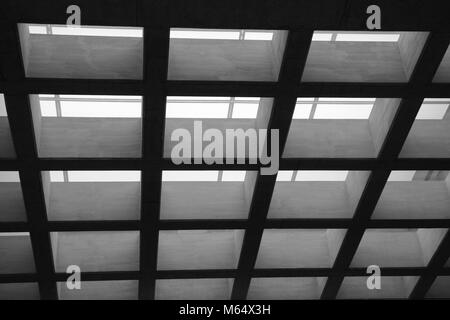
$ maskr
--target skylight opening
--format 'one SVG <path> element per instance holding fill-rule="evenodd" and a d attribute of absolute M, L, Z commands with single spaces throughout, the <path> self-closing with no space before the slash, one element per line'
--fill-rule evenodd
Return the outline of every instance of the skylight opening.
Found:
<path fill-rule="evenodd" d="M 115 170 L 113 171 L 67 171 L 67 177 L 68 178 L 64 179 L 64 171 L 50 171 L 50 178 L 52 182 L 139 182 L 141 179 L 141 171 L 123 171 Z"/>
<path fill-rule="evenodd" d="M 118 100 L 133 101 L 137 101 L 141 102 L 142 100 L 142 96 L 138 96 L 126 95 L 123 96 L 119 95 L 66 95 L 62 94 L 58 96 L 62 99 L 66 99 L 87 100 Z M 49 95 L 47 96 L 53 97 L 53 95 Z"/>
<path fill-rule="evenodd" d="M 30 25 L 29 28 L 29 33 L 32 34 L 47 34 L 47 28 L 46 26 L 38 25 Z"/>
<path fill-rule="evenodd" d="M 227 118 L 228 115 L 229 103 L 215 102 L 194 103 L 188 102 L 168 102 L 166 108 L 166 118 Z"/>
<path fill-rule="evenodd" d="M 312 41 L 325 41 L 329 42 L 333 41 L 340 42 L 398 42 L 401 33 L 368 32 L 327 32 L 317 31 L 313 33 Z"/>
<path fill-rule="evenodd" d="M 18 171 L 0 171 L 0 183 L 7 182 L 20 182 L 20 178 L 19 173 Z"/>
<path fill-rule="evenodd" d="M 259 97 L 235 97 L 235 100 L 238 101 L 254 102 L 255 101 L 260 102 L 261 98 Z"/>
<path fill-rule="evenodd" d="M 245 181 L 246 171 L 234 170 L 216 171 L 218 170 L 171 170 L 167 171 L 163 171 L 162 176 L 162 181 L 167 182 L 219 182 L 217 181 L 226 182 L 241 182 Z"/>
<path fill-rule="evenodd" d="M 233 109 L 232 118 L 253 119 L 257 118 L 257 114 L 259 106 L 259 102 L 253 103 L 243 103 L 235 102 L 233 106 Z"/>
<path fill-rule="evenodd" d="M 56 102 L 54 101 L 40 101 L 41 115 L 44 117 L 56 117 L 57 115 Z"/>
<path fill-rule="evenodd" d="M 167 96 L 167 100 L 168 102 L 177 101 L 192 101 L 190 102 L 197 101 L 215 101 L 213 102 L 220 101 L 227 101 L 227 103 L 230 99 L 230 97 L 207 96 L 206 96 Z"/>
<path fill-rule="evenodd" d="M 4 99 L 4 95 L 2 94 L 0 94 L 0 117 L 7 117 L 7 113 L 5 101 Z"/>
<path fill-rule="evenodd" d="M 110 101 L 106 102 L 92 102 L 70 101 L 61 101 L 61 115 L 64 117 L 78 117 L 101 118 L 141 118 L 141 103 L 133 102 L 114 102 Z"/>
<path fill-rule="evenodd" d="M 331 171 L 301 170 L 297 171 L 289 170 L 279 170 L 277 176 L 276 181 L 280 182 L 303 181 L 346 181 L 348 175 L 348 171 Z"/>
<path fill-rule="evenodd" d="M 277 174 L 276 182 L 277 181 L 284 182 L 288 182 L 292 181 L 293 176 L 294 172 L 293 170 L 279 170 Z"/>
<path fill-rule="evenodd" d="M 355 120 L 362 119 L 369 119 L 376 99 L 374 98 L 320 98 L 316 99 L 312 98 L 298 98 L 292 119 L 351 119 Z"/>
<path fill-rule="evenodd" d="M 30 25 L 28 28 L 30 34 L 44 34 L 55 35 L 78 36 L 90 36 L 113 37 L 126 37 L 143 38 L 143 32 L 142 28 L 131 28 L 122 27 L 124 28 L 114 27 L 103 27 L 81 26 L 72 26 L 62 25 L 56 26 L 48 25 Z"/>
<path fill-rule="evenodd" d="M 244 34 L 244 40 L 251 40 L 268 41 L 272 41 L 273 37 L 273 32 L 247 32 L 247 30 Z"/>
<path fill-rule="evenodd" d="M 171 97 L 167 97 L 166 110 L 166 118 L 195 118 L 199 119 L 203 118 L 208 119 L 225 119 L 229 118 L 240 119 L 256 119 L 260 102 L 260 97 L 176 97 Z"/>
<path fill-rule="evenodd" d="M 44 117 L 75 117 L 98 118 L 141 118 L 142 110 L 142 106 L 141 97 L 137 96 L 98 96 L 64 95 L 53 97 L 40 97 L 40 103 L 41 115 Z"/>
<path fill-rule="evenodd" d="M 412 181 L 416 172 L 417 171 L 399 170 L 391 171 L 391 172 L 389 176 L 388 181 L 407 182 Z"/>
<path fill-rule="evenodd" d="M 348 171 L 326 171 L 304 170 L 306 171 L 301 170 L 297 171 L 297 175 L 296 176 L 295 181 L 345 181 L 347 177 L 348 173 Z"/>
<path fill-rule="evenodd" d="M 240 36 L 240 31 L 224 31 L 190 30 L 176 30 L 172 29 L 170 32 L 170 39 L 194 39 L 217 40 L 239 40 Z"/>
<path fill-rule="evenodd" d="M 330 33 L 314 32 L 312 37 L 312 41 L 331 41 L 334 34 Z"/>
<path fill-rule="evenodd" d="M 241 182 L 245 181 L 246 173 L 246 171 L 231 170 L 227 170 L 222 172 L 222 181 L 227 182 L 225 181 L 233 182 L 237 182 L 235 181 Z"/>
<path fill-rule="evenodd" d="M 341 102 L 347 102 L 358 103 L 365 102 L 369 103 L 370 102 L 374 103 L 376 100 L 376 98 L 352 98 L 344 97 L 346 98 L 332 97 L 322 97 L 317 100 L 320 102 L 336 102 L 334 103 Z"/>
<path fill-rule="evenodd" d="M 313 105 L 314 104 L 310 104 L 298 103 L 295 107 L 293 117 L 293 119 L 309 119 Z"/>
<path fill-rule="evenodd" d="M 64 173 L 63 171 L 51 171 L 49 172 L 50 176 L 50 181 L 53 182 L 65 182 Z"/>
<path fill-rule="evenodd" d="M 28 232 L 0 232 L 0 237 L 29 237 L 30 235 L 30 233 Z"/>
<path fill-rule="evenodd" d="M 342 104 L 318 104 L 314 115 L 314 119 L 369 119 L 373 106 L 374 105 L 360 104 L 348 104 L 350 105 Z"/>
<path fill-rule="evenodd" d="M 400 34 L 379 33 L 368 32 L 366 33 L 338 33 L 336 37 L 336 41 L 357 42 L 398 42 Z"/>
<path fill-rule="evenodd" d="M 163 171 L 162 176 L 162 181 L 168 182 L 177 181 L 195 181 L 199 182 L 206 181 L 218 181 L 219 171 L 207 170 L 188 171 L 178 170 L 172 170 L 168 171 Z"/>
<path fill-rule="evenodd" d="M 427 99 L 425 99 L 416 117 L 417 120 L 443 120 L 447 113 L 450 101 L 448 99 L 442 101 L 447 101 L 447 103 L 435 103 L 440 101 L 431 101 Z"/>
<path fill-rule="evenodd" d="M 183 29 L 171 29 L 170 34 L 170 39 L 187 39 L 210 40 L 239 40 L 262 41 L 272 41 L 273 39 L 274 32 L 264 31 L 257 31 L 235 30 L 215 30 L 197 29 L 193 30 Z"/>

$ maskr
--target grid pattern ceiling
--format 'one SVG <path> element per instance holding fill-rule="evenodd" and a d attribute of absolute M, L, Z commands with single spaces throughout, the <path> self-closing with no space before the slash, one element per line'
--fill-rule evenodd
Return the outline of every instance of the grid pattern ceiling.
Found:
<path fill-rule="evenodd" d="M 0 293 L 40 299 L 103 298 L 99 293 L 110 292 L 108 298 L 185 299 L 195 291 L 197 298 L 233 299 L 402 298 L 448 297 L 450 241 L 449 194 L 448 108 L 443 107 L 449 96 L 448 49 L 450 38 L 446 17 L 438 18 L 437 6 L 426 5 L 406 16 L 402 7 L 386 2 L 384 10 L 397 15 L 395 22 L 385 18 L 383 27 L 401 35 L 384 43 L 369 41 L 381 47 L 381 58 L 398 62 L 372 79 L 369 72 L 373 65 L 355 66 L 362 78 L 343 79 L 344 74 L 328 75 L 316 67 L 322 51 L 357 46 L 361 38 L 346 44 L 344 32 L 362 30 L 365 8 L 362 2 L 336 1 L 311 5 L 304 11 L 300 1 L 289 9 L 271 10 L 270 1 L 258 10 L 272 19 L 255 19 L 254 8 L 243 8 L 238 19 L 231 10 L 236 3 L 200 2 L 195 6 L 177 0 L 168 5 L 125 1 L 82 3 L 83 23 L 98 26 L 143 26 L 142 36 L 133 33 L 125 44 L 142 55 L 122 57 L 131 64 L 121 73 L 81 74 L 82 62 L 69 76 L 58 69 L 41 69 L 31 50 L 28 57 L 24 56 L 24 42 L 29 41 L 30 48 L 39 36 L 52 37 L 39 27 L 65 23 L 65 3 L 43 3 L 42 8 L 28 8 L 25 2 L 5 1 L 4 8 L 10 12 L 0 31 L 5 46 L 1 53 L 1 85 L 11 147 L 2 143 L 0 164 L 2 188 L 12 200 L 0 221 L 0 252 L 7 258 L 9 248 L 20 249 L 8 267 L 0 263 Z M 259 175 L 259 164 L 174 165 L 164 152 L 167 147 L 165 131 L 184 117 L 166 117 L 166 106 L 175 97 L 226 97 L 226 115 L 217 117 L 227 125 L 236 120 L 255 126 L 264 107 L 270 111 L 262 127 L 280 130 L 280 171 L 278 176 Z M 62 102 L 80 102 L 83 98 L 63 95 L 132 95 L 143 111 L 116 117 L 127 118 L 131 139 L 123 142 L 127 149 L 111 152 L 93 148 L 87 153 L 60 153 L 49 133 L 70 122 L 75 126 L 90 125 L 79 119 L 97 115 L 76 114 L 78 106 L 61 106 Z M 263 48 L 265 42 L 276 43 L 273 57 L 259 56 L 260 60 L 273 63 L 270 67 L 245 74 L 224 72 L 219 79 L 179 64 L 177 50 L 193 39 L 171 39 L 170 24 L 183 28 L 235 29 L 244 42 L 247 29 L 248 49 Z M 298 133 L 312 123 L 318 135 L 329 126 L 362 128 L 342 137 L 348 142 L 331 154 L 325 153 L 320 140 L 313 149 L 298 139 Z M 182 208 L 176 201 L 187 188 L 170 171 L 203 170 L 203 181 L 188 182 L 194 193 L 202 191 L 215 207 L 209 210 L 207 201 Z M 104 200 L 105 208 L 90 209 L 88 200 L 85 212 L 74 212 L 61 198 L 91 190 Z M 365 286 L 366 266 L 380 263 L 387 287 L 381 295 L 368 296 Z M 64 289 L 65 269 L 68 264 L 81 264 L 85 290 L 70 292 Z M 371 106 L 361 115 L 340 119 L 320 106 L 342 107 L 342 99 L 349 105 Z M 252 106 L 252 98 L 261 98 L 257 110 L 243 120 L 231 116 L 240 97 Z M 82 171 L 121 171 L 123 177 L 112 179 L 107 173 L 93 183 Z M 394 58 L 392 48 L 406 41 L 414 44 L 419 52 L 405 52 Z M 371 150 L 353 144 L 351 135 L 369 138 Z M 35 25 L 29 40 L 24 40 L 24 23 Z M 41 101 L 52 102 L 48 118 L 43 112 Z M 313 41 L 330 29 L 331 41 Z M 306 116 L 296 116 L 298 105 L 307 105 Z M 429 112 L 422 107 L 434 103 L 441 106 Z M 324 197 L 311 198 L 320 191 L 330 199 L 328 207 Z M 431 132 L 432 139 L 420 140 L 424 131 Z M 61 33 L 61 41 L 69 40 L 73 34 Z M 234 45 L 222 39 L 221 48 Z M 395 201 L 400 195 L 406 199 L 402 204 Z M 97 42 L 102 36 L 87 34 Z M 72 141 L 74 149 L 84 141 Z M 89 39 L 84 39 L 86 48 L 92 45 Z M 382 114 L 385 120 L 372 124 Z M 123 198 L 115 197 L 118 188 Z M 43 113 L 37 121 L 36 110 Z M 258 29 L 268 31 L 258 36 Z"/>

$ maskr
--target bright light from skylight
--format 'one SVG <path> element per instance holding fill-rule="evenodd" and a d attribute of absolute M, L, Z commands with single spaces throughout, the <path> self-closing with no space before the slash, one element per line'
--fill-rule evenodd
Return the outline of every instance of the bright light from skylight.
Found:
<path fill-rule="evenodd" d="M 30 25 L 29 28 L 29 33 L 32 34 L 47 34 L 47 30 L 46 26 L 38 25 Z"/>
<path fill-rule="evenodd" d="M 259 97 L 235 97 L 235 101 L 247 101 L 247 102 L 251 101 L 251 102 L 255 101 L 260 102 L 261 98 Z"/>
<path fill-rule="evenodd" d="M 171 29 L 170 34 L 170 39 L 190 39 L 213 40 L 247 40 L 268 41 L 272 41 L 274 32 L 266 31 L 257 31 L 235 30 L 230 30 L 194 29 Z"/>
<path fill-rule="evenodd" d="M 102 118 L 141 118 L 141 103 L 137 102 L 114 102 L 110 101 L 106 102 L 69 101 L 68 101 L 61 101 L 61 113 L 63 117 L 79 117 Z"/>
<path fill-rule="evenodd" d="M 227 170 L 222 172 L 222 181 L 239 182 L 245 181 L 246 171 L 230 170 L 232 171 Z"/>
<path fill-rule="evenodd" d="M 273 38 L 273 32 L 252 32 L 246 31 L 244 34 L 244 40 L 254 40 L 267 41 L 271 41 Z"/>
<path fill-rule="evenodd" d="M 218 181 L 219 171 L 207 170 L 199 170 L 193 171 L 185 170 L 187 171 L 181 170 L 172 170 L 168 171 L 162 171 L 162 181 L 170 182 L 175 181 Z"/>
<path fill-rule="evenodd" d="M 166 118 L 227 118 L 228 114 L 229 104 L 228 102 L 203 102 L 199 103 L 187 102 L 168 102 L 166 108 Z"/>
<path fill-rule="evenodd" d="M 351 98 L 345 97 L 347 98 L 331 97 L 322 97 L 318 99 L 321 102 L 356 102 L 354 103 L 361 102 L 373 102 L 373 104 L 376 100 L 376 98 Z"/>
<path fill-rule="evenodd" d="M 313 104 L 311 104 L 297 103 L 294 110 L 293 119 L 309 119 L 311 111 Z"/>
<path fill-rule="evenodd" d="M 142 101 L 142 96 L 122 95 L 66 95 L 62 94 L 58 96 L 63 99 L 84 99 L 105 100 L 126 100 L 130 101 L 133 100 Z M 53 95 L 49 95 L 47 96 L 53 97 Z M 39 95 L 41 96 L 39 97 L 43 96 L 45 95 Z"/>
<path fill-rule="evenodd" d="M 287 181 L 292 181 L 292 178 L 294 171 L 290 170 L 279 170 L 277 174 L 276 181 L 286 182 Z"/>
<path fill-rule="evenodd" d="M 297 171 L 297 175 L 296 176 L 295 181 L 345 181 L 347 177 L 348 173 L 348 171 L 324 171 L 304 170 L 306 171 L 301 170 Z"/>
<path fill-rule="evenodd" d="M 64 182 L 64 175 L 63 171 L 50 171 L 50 181 L 53 182 Z"/>
<path fill-rule="evenodd" d="M 417 171 L 407 171 L 397 170 L 395 171 L 391 171 L 388 181 L 412 181 L 416 172 Z"/>
<path fill-rule="evenodd" d="M 29 237 L 30 235 L 30 233 L 28 232 L 0 232 L 0 237 Z"/>
<path fill-rule="evenodd" d="M 123 171 L 115 170 L 113 171 L 68 171 L 67 174 L 68 178 L 68 182 L 140 182 L 141 172 L 139 171 Z M 63 175 L 63 171 L 50 171 L 50 177 L 52 182 L 59 182 L 64 181 Z"/>
<path fill-rule="evenodd" d="M 314 119 L 369 119 L 373 106 L 372 104 L 318 104 L 314 115 Z"/>
<path fill-rule="evenodd" d="M 0 94 L 0 117 L 6 117 L 7 115 L 6 106 L 4 98 L 4 95 L 2 94 Z"/>
<path fill-rule="evenodd" d="M 232 118 L 253 119 L 257 117 L 258 108 L 259 106 L 259 102 L 253 103 L 245 103 L 235 102 L 233 106 Z"/>
<path fill-rule="evenodd" d="M 60 110 L 60 116 L 65 117 L 78 117 L 101 118 L 141 118 L 141 97 L 137 96 L 99 96 L 67 95 L 63 95 L 55 97 L 44 97 L 40 95 L 40 103 L 41 113 L 43 117 L 58 117 L 58 106 Z"/>
<path fill-rule="evenodd" d="M 221 40 L 239 40 L 240 35 L 240 31 L 232 31 L 204 30 L 200 29 L 194 30 L 178 30 L 174 29 L 170 31 L 170 38 L 175 39 L 198 39 Z"/>
<path fill-rule="evenodd" d="M 115 37 L 131 37 L 142 38 L 143 33 L 141 28 L 113 28 L 85 27 L 60 26 L 52 26 L 51 28 L 52 34 L 57 35 L 63 35 L 86 36 L 92 36 Z"/>
<path fill-rule="evenodd" d="M 423 103 L 416 117 L 417 120 L 442 120 L 445 116 L 447 112 L 449 105 L 449 103 L 435 103 L 431 102 L 431 103 L 427 101 L 426 103 Z"/>
<path fill-rule="evenodd" d="M 18 171 L 0 171 L 0 183 L 5 182 L 20 182 L 20 178 L 19 173 Z"/>
<path fill-rule="evenodd" d="M 40 103 L 41 111 L 41 115 L 44 117 L 55 117 L 57 116 L 56 105 L 55 101 L 41 101 Z"/>
<path fill-rule="evenodd" d="M 168 102 L 178 101 L 182 100 L 180 101 L 229 101 L 230 97 L 207 96 L 168 96 L 167 99 Z"/>
<path fill-rule="evenodd" d="M 261 98 L 257 97 L 237 97 L 233 98 L 229 97 L 196 97 L 192 96 L 178 97 L 170 96 L 167 97 L 166 110 L 166 118 L 200 118 L 223 119 L 229 118 L 244 119 L 256 119 Z"/>
<path fill-rule="evenodd" d="M 399 40 L 400 34 L 396 34 L 372 32 L 368 33 L 338 33 L 336 37 L 336 41 L 361 42 L 396 42 Z"/>
<path fill-rule="evenodd" d="M 374 104 L 376 99 L 374 98 L 319 98 L 316 102 L 314 98 L 298 98 L 292 119 L 365 119 L 369 119 Z"/>
<path fill-rule="evenodd" d="M 331 41 L 332 39 L 333 34 L 331 33 L 314 32 L 312 39 L 312 41 Z"/>

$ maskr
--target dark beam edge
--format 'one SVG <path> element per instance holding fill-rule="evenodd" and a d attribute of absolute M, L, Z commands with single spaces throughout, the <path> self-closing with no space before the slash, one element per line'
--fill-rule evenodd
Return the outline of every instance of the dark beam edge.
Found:
<path fill-rule="evenodd" d="M 140 220 L 87 220 L 83 221 L 49 221 L 46 226 L 45 230 L 49 232 L 71 232 L 94 231 L 140 231 L 142 226 Z M 184 220 L 159 220 L 157 226 L 158 230 L 224 230 L 247 229 L 249 225 L 247 219 L 188 219 Z M 352 227 L 352 218 L 345 218 L 341 219 L 335 218 L 270 218 L 265 220 L 264 229 L 346 229 Z M 436 228 L 450 228 L 450 218 L 444 219 L 374 219 L 367 222 L 366 228 L 371 229 Z M 30 225 L 26 222 L 0 222 L 0 232 L 4 233 L 11 232 L 30 232 Z"/>
<path fill-rule="evenodd" d="M 423 99 L 423 87 L 429 85 L 449 45 L 449 35 L 431 33 L 428 38 L 426 43 L 416 64 L 408 85 L 410 92 L 407 97 L 402 99 L 394 119 L 391 125 L 380 152 L 378 158 L 388 161 L 398 158 L 407 137 L 422 103 Z M 357 207 L 353 221 L 353 225 L 347 232 L 342 243 L 334 263 L 333 268 L 341 271 L 349 268 L 363 235 L 369 221 L 389 176 L 389 171 L 380 169 L 372 172 Z M 341 275 L 328 278 L 320 299 L 335 299 L 342 283 L 344 277 Z M 372 190 L 366 194 L 366 189 Z"/>
<path fill-rule="evenodd" d="M 141 221 L 140 244 L 140 259 L 139 300 L 155 300 L 158 243 L 159 235 L 158 223 L 160 215 L 161 190 L 162 186 L 162 169 L 159 162 L 163 157 L 165 121 L 166 90 L 166 83 L 168 71 L 169 47 L 169 39 L 170 29 L 167 24 L 168 14 L 168 3 L 150 3 L 141 2 L 142 21 L 153 20 L 161 21 L 161 27 L 157 29 L 144 28 L 144 79 L 146 92 L 143 98 L 143 113 L 142 152 L 144 164 L 141 176 Z M 159 163 L 155 166 L 151 163 Z"/>
<path fill-rule="evenodd" d="M 50 240 L 50 235 L 46 230 L 47 216 L 41 175 L 35 166 L 19 169 L 21 185 L 29 228 L 31 244 L 33 252 L 35 268 L 37 272 L 40 296 L 44 300 L 58 300 L 56 282 L 52 280 L 55 271 L 53 257 L 52 246 Z M 6 107 L 10 123 L 10 129 L 18 159 L 26 161 L 37 159 L 37 150 L 30 105 L 28 95 L 16 95 L 4 94 Z M 7 24 L 2 27 L 1 37 L 9 49 L 1 54 L 1 62 L 3 75 L 7 80 L 24 79 L 24 73 L 18 30 L 16 24 Z"/>
<path fill-rule="evenodd" d="M 279 129 L 279 141 L 280 153 L 282 154 L 287 139 L 290 123 L 295 107 L 297 97 L 296 84 L 300 81 L 307 56 L 313 32 L 312 30 L 304 31 L 289 31 L 279 76 L 279 83 L 282 88 L 274 100 L 271 114 L 268 126 L 268 133 L 272 129 Z M 263 233 L 265 221 L 269 210 L 270 202 L 275 185 L 275 176 L 266 176 L 258 174 L 254 188 L 249 215 L 249 226 L 245 233 L 238 263 L 237 273 L 234 281 L 231 295 L 231 299 L 236 300 L 242 300 L 246 298 L 249 288 L 251 280 L 251 273 L 254 268 L 260 245 Z"/>
<path fill-rule="evenodd" d="M 326 7 L 322 2 L 310 3 L 305 8 L 304 1 L 290 1 L 285 5 L 280 6 L 278 2 L 274 0 L 266 1 L 262 4 L 256 1 L 250 2 L 244 5 L 238 0 L 230 0 L 225 3 L 219 0 L 207 0 L 197 1 L 195 6 L 191 5 L 184 0 L 178 0 L 170 2 L 170 10 L 167 19 L 172 26 L 191 28 L 283 29 L 310 28 L 316 30 L 366 30 L 365 21 L 365 10 L 372 2 L 362 2 L 341 0 L 327 3 Z M 388 31 L 433 31 L 443 28 L 448 28 L 449 24 L 444 13 L 436 12 L 436 7 L 443 7 L 445 2 L 441 1 L 437 4 L 427 3 L 420 6 L 413 0 L 398 3 L 394 1 L 380 0 L 376 3 L 386 12 L 390 13 L 383 21 L 383 30 Z M 110 6 L 108 1 L 94 2 L 78 1 L 86 14 L 83 21 L 87 25 L 136 26 L 143 26 L 151 28 L 164 26 L 164 22 L 159 19 L 140 19 L 135 14 L 142 6 L 140 1 L 128 1 L 122 0 L 114 2 L 114 6 Z M 29 6 L 28 1 L 8 0 L 4 3 L 5 12 L 8 12 L 7 20 L 29 23 L 47 23 L 66 24 L 66 19 L 65 11 L 68 3 L 64 1 L 57 3 L 47 0 L 42 2 L 39 6 Z M 340 18 L 344 8 L 349 18 L 343 23 Z M 266 19 L 259 19 L 262 15 Z M 239 9 L 239 15 L 235 14 Z"/>
<path fill-rule="evenodd" d="M 196 165 L 184 164 L 177 165 L 173 163 L 171 159 L 166 158 L 159 161 L 149 161 L 144 163 L 144 159 L 138 158 L 133 159 L 127 158 L 104 159 L 96 158 L 75 159 L 71 158 L 51 158 L 44 159 L 40 159 L 23 161 L 19 159 L 0 159 L 0 171 L 16 171 L 30 166 L 37 167 L 40 171 L 57 170 L 141 170 L 145 166 L 146 168 L 157 167 L 164 170 L 258 170 L 263 167 L 261 164 L 249 164 L 247 160 L 245 164 L 213 164 L 209 165 L 205 164 Z M 450 170 L 450 158 L 401 158 L 390 161 L 370 158 L 341 158 L 280 158 L 279 170 L 357 170 L 368 171 L 378 169 L 403 170 Z"/>
<path fill-rule="evenodd" d="M 270 269 L 263 268 L 259 269 L 254 269 L 251 274 L 251 278 L 299 277 L 330 277 L 341 273 L 332 268 L 272 268 Z M 173 279 L 182 279 L 233 278 L 236 274 L 236 269 L 200 269 L 196 270 L 157 270 L 156 280 Z M 81 281 L 107 281 L 136 280 L 140 279 L 140 271 L 97 271 L 95 272 L 81 272 Z M 381 269 L 382 276 L 426 276 L 430 273 L 426 267 L 387 267 Z M 4 274 L 0 275 L 0 284 L 5 283 L 17 283 L 38 282 L 38 275 L 30 272 L 25 274 Z M 350 268 L 344 271 L 344 276 L 349 277 L 367 277 L 368 274 L 366 268 L 357 267 L 355 268 Z M 52 280 L 59 282 L 65 282 L 68 278 L 69 274 L 62 272 L 56 272 Z M 450 276 L 450 266 L 437 271 L 437 276 Z"/>
<path fill-rule="evenodd" d="M 10 94 L 80 94 L 117 95 L 145 95 L 145 82 L 141 80 L 122 80 L 70 79 L 32 78 L 26 78 L 21 80 L 9 81 L 0 80 L 0 92 Z M 167 96 L 241 96 L 272 97 L 276 96 L 281 88 L 277 82 L 226 81 L 166 80 Z M 397 98 L 405 97 L 417 88 L 412 87 L 408 84 L 386 83 L 357 83 L 335 82 L 299 82 L 297 86 L 297 97 L 364 97 Z M 450 83 L 432 83 L 420 88 L 422 96 L 429 97 L 447 97 L 450 90 Z"/>
<path fill-rule="evenodd" d="M 444 237 L 436 250 L 430 260 L 427 266 L 427 273 L 420 276 L 420 277 L 409 296 L 410 299 L 422 299 L 426 297 L 427 293 L 431 288 L 437 277 L 441 274 L 442 270 L 448 269 L 445 265 L 450 258 L 450 229 L 448 229 Z"/>

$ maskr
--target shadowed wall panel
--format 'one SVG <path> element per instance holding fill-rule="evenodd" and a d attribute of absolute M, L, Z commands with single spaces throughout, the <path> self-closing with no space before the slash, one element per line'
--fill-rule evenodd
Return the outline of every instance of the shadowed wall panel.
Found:
<path fill-rule="evenodd" d="M 345 277 L 337 296 L 338 299 L 406 299 L 411 291 L 416 282 L 418 277 L 400 277 L 382 276 L 381 281 L 381 289 L 368 289 L 367 282 L 368 277 Z"/>
<path fill-rule="evenodd" d="M 204 269 L 235 269 L 240 253 L 243 234 L 243 230 L 189 230 L 187 231 L 160 231 L 159 236 L 158 263 L 158 270 L 181 270 Z"/>
<path fill-rule="evenodd" d="M 12 158 L 16 157 L 14 147 L 12 140 L 10 129 L 9 122 L 7 117 L 1 117 L 0 115 L 0 158 Z"/>
<path fill-rule="evenodd" d="M 389 181 L 386 185 L 381 196 L 373 215 L 373 219 L 446 219 L 450 218 L 450 194 L 445 181 L 421 181 L 403 182 Z"/>
<path fill-rule="evenodd" d="M 446 158 L 450 157 L 450 117 L 448 116 L 441 120 L 415 120 L 400 154 L 400 157 L 421 158 L 433 157 L 437 158 L 441 157 Z"/>
<path fill-rule="evenodd" d="M 186 39 L 170 39 L 168 79 L 173 80 L 204 80 L 263 81 L 277 81 L 287 33 L 282 31 L 277 31 L 278 35 L 274 37 L 272 41 L 253 41 Z"/>
<path fill-rule="evenodd" d="M 52 182 L 50 187 L 49 208 L 48 215 L 50 220 L 134 220 L 138 220 L 140 212 L 140 182 Z"/>
<path fill-rule="evenodd" d="M 78 265 L 83 272 L 108 271 L 131 271 L 138 270 L 139 264 L 139 232 L 131 231 L 107 231 L 105 232 L 64 232 L 52 233 L 52 244 L 55 260 L 55 268 L 57 272 L 65 272 L 68 265 Z"/>
<path fill-rule="evenodd" d="M 35 266 L 31 242 L 28 234 L 0 233 L 0 274 L 25 273 L 35 273 Z"/>
<path fill-rule="evenodd" d="M 37 283 L 0 283 L 0 300 L 40 300 L 39 288 Z"/>
<path fill-rule="evenodd" d="M 63 35 L 29 34 L 27 26 L 23 24 L 19 26 L 26 77 L 49 78 L 72 78 L 95 79 L 142 79 L 143 51 L 143 38 L 119 37 Z"/>
<path fill-rule="evenodd" d="M 324 282 L 324 278 L 279 278 L 273 277 L 275 278 L 252 278 L 248 294 L 247 299 L 252 300 L 264 299 L 287 300 L 298 300 L 303 299 L 308 300 L 315 299 L 319 299 Z"/>
<path fill-rule="evenodd" d="M 178 279 L 156 280 L 156 299 L 159 300 L 225 300 L 230 298 L 231 290 L 233 283 L 233 279 L 223 278 L 225 279 Z"/>
<path fill-rule="evenodd" d="M 141 119 L 83 118 L 42 118 L 42 123 L 39 153 L 40 157 L 139 157 L 141 154 Z"/>
<path fill-rule="evenodd" d="M 26 212 L 20 183 L 10 182 L 0 182 L 0 206 L 1 210 L 0 215 L 0 221 L 26 221 Z"/>
<path fill-rule="evenodd" d="M 122 281 L 81 281 L 81 290 L 71 290 L 67 289 L 66 283 L 62 282 L 58 283 L 58 287 L 59 299 L 64 300 L 137 300 L 138 296 L 138 281 L 128 280 L 124 280 Z"/>
<path fill-rule="evenodd" d="M 161 209 L 161 219 L 247 219 L 249 207 L 249 202 L 246 198 L 244 187 L 244 182 L 162 182 Z"/>

